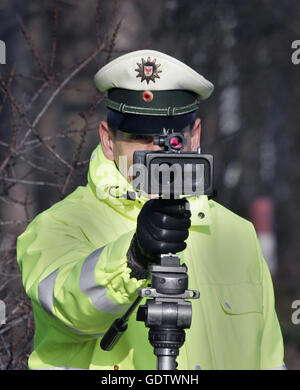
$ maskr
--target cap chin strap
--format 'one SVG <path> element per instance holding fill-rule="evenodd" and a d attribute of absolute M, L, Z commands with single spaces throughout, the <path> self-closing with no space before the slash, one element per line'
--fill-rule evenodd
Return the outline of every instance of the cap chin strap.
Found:
<path fill-rule="evenodd" d="M 124 103 L 119 103 L 107 98 L 105 102 L 107 107 L 125 114 L 151 115 L 160 116 L 167 116 L 182 115 L 197 110 L 199 106 L 198 100 L 192 103 L 185 106 L 179 107 L 170 106 L 165 108 L 156 108 L 132 106 L 128 105 Z"/>

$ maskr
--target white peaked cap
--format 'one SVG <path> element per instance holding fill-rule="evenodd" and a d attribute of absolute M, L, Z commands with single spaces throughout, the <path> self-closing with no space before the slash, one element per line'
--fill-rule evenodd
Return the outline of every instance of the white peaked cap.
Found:
<path fill-rule="evenodd" d="M 155 50 L 141 50 L 128 53 L 119 57 L 102 67 L 96 74 L 94 80 L 98 89 L 103 92 L 113 88 L 117 88 L 140 91 L 143 90 L 160 91 L 171 90 L 184 90 L 191 91 L 198 95 L 200 99 L 205 99 L 209 97 L 213 91 L 214 87 L 212 83 L 207 80 L 201 75 L 191 68 L 182 62 L 170 56 Z M 148 78 L 143 67 L 146 63 L 150 63 L 149 74 Z"/>

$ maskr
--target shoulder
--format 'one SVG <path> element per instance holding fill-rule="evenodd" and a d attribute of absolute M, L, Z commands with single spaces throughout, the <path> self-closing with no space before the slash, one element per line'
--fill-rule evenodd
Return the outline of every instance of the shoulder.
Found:
<path fill-rule="evenodd" d="M 224 206 L 217 202 L 213 200 L 209 200 L 209 205 L 211 214 L 212 222 L 216 225 L 221 228 L 226 228 L 231 227 L 242 231 L 246 231 L 250 233 L 256 237 L 255 229 L 251 221 L 247 220 L 247 219 L 240 216 Z"/>
<path fill-rule="evenodd" d="M 62 200 L 57 202 L 47 209 L 37 214 L 27 227 L 23 234 L 19 238 L 19 239 L 29 235 L 38 235 L 40 236 L 44 234 L 51 236 L 59 232 L 62 233 L 66 230 L 70 231 L 71 226 L 77 227 L 79 219 L 77 217 L 85 213 L 85 204 L 88 204 L 90 200 L 89 191 L 87 187 L 78 187 L 72 193 Z"/>
<path fill-rule="evenodd" d="M 38 237 L 39 241 L 43 240 L 43 246 L 48 241 L 51 245 L 59 239 L 71 242 L 73 240 L 84 242 L 89 242 L 96 246 L 103 245 L 110 240 L 115 233 L 115 229 L 125 229 L 122 224 L 116 225 L 116 217 L 113 221 L 112 209 L 104 202 L 96 198 L 89 185 L 77 187 L 70 195 L 54 204 L 49 208 L 38 214 L 28 226 L 24 233 L 20 237 L 22 242 L 26 236 L 34 240 Z"/>
<path fill-rule="evenodd" d="M 71 193 L 65 198 L 55 203 L 49 208 L 38 215 L 37 218 L 39 220 L 50 218 L 64 224 L 70 222 L 72 225 L 78 223 L 86 215 L 92 216 L 98 213 L 101 208 L 103 202 L 99 202 L 95 197 L 89 186 L 79 186 Z"/>

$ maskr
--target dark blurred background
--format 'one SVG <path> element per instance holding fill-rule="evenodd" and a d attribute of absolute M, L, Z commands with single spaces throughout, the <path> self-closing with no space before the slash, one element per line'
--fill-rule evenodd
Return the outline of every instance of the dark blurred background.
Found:
<path fill-rule="evenodd" d="M 300 298 L 300 267 L 298 263 L 300 255 L 299 215 L 300 175 L 299 89 L 300 73 L 294 42 L 300 39 L 300 2 L 296 0 L 277 1 L 273 0 L 156 0 L 151 2 L 139 0 L 78 0 L 0 0 L 0 39 L 6 46 L 5 61 L 0 58 L 0 173 L 0 304 L 0 369 L 24 369 L 31 349 L 34 327 L 30 303 L 23 290 L 20 275 L 15 258 L 15 240 L 35 215 L 66 196 L 79 185 L 85 185 L 90 153 L 99 141 L 98 126 L 105 113 L 102 95 L 96 91 L 92 78 L 98 69 L 112 59 L 129 51 L 147 48 L 162 51 L 186 63 L 216 85 L 212 96 L 201 104 L 199 114 L 202 120 L 202 152 L 213 154 L 215 159 L 215 184 L 218 192 L 216 200 L 238 214 L 254 223 L 273 278 L 277 310 L 285 342 L 285 361 L 289 369 L 300 369 L 300 326 L 292 315 Z"/>

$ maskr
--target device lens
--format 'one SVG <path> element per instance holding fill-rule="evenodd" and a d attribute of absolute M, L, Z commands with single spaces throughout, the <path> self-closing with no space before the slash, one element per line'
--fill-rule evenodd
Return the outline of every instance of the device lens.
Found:
<path fill-rule="evenodd" d="M 177 150 L 182 148 L 182 139 L 180 139 L 180 137 L 175 136 L 170 139 L 170 145 L 172 149 L 176 149 Z"/>

